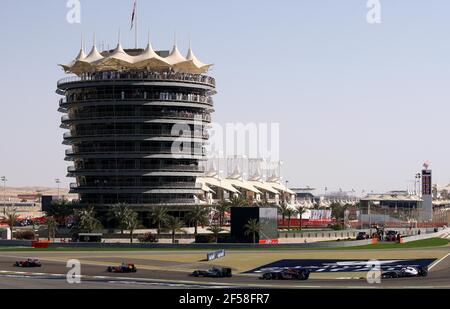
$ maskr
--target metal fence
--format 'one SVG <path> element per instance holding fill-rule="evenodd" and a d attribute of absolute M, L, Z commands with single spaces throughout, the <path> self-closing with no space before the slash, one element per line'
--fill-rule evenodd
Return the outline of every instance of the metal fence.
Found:
<path fill-rule="evenodd" d="M 437 227 L 448 226 L 450 221 L 450 209 L 435 209 L 433 212 L 432 219 L 427 218 L 425 211 L 419 208 L 401 208 L 372 205 L 371 206 L 361 207 L 357 209 L 350 210 L 347 214 L 345 220 L 345 224 L 354 228 L 367 228 L 374 225 L 396 228 L 423 227 Z"/>

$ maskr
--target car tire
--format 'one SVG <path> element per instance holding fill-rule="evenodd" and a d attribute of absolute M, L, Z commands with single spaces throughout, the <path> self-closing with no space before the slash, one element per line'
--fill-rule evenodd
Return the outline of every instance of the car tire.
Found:
<path fill-rule="evenodd" d="M 398 278 L 399 277 L 398 274 L 394 273 L 393 273 L 389 275 L 389 278 L 394 279 Z"/>
<path fill-rule="evenodd" d="M 418 270 L 418 276 L 423 277 L 427 277 L 428 273 L 428 268 L 426 267 L 419 267 Z"/>

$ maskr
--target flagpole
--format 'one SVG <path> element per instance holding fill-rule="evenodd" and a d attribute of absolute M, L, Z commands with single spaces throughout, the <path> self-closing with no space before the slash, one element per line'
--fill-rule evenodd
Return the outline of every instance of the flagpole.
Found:
<path fill-rule="evenodd" d="M 136 0 L 136 4 L 135 19 L 135 49 L 139 48 L 138 47 L 138 0 Z"/>

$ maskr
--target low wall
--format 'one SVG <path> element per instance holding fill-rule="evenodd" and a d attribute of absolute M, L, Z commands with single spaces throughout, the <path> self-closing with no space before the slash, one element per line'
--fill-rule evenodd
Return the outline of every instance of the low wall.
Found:
<path fill-rule="evenodd" d="M 49 243 L 49 248 L 91 248 L 92 250 L 104 248 L 133 249 L 193 249 L 216 250 L 217 248 L 224 249 L 266 249 L 271 248 L 275 249 L 332 248 L 360 246 L 374 243 L 372 239 L 364 240 L 348 240 L 334 241 L 331 239 L 310 237 L 312 238 L 301 238 L 301 233 L 296 233 L 296 237 L 280 238 L 280 243 L 271 245 L 239 243 L 217 244 L 206 244 L 184 243 L 177 244 L 165 243 L 119 243 L 115 242 L 105 243 L 91 243 L 59 242 Z M 437 237 L 444 235 L 450 234 L 450 228 L 446 228 L 436 233 L 425 233 L 418 235 L 402 237 L 402 242 L 406 242 Z M 27 240 L 0 240 L 0 247 L 32 247 L 32 242 Z M 347 232 L 344 232 L 344 237 L 347 236 Z M 339 230 L 338 236 L 342 236 Z M 292 233 L 285 233 L 289 236 Z M 418 231 L 411 231 L 413 233 Z"/>
<path fill-rule="evenodd" d="M 94 250 L 97 248 L 112 248 L 125 249 L 129 248 L 138 249 L 192 249 L 217 250 L 217 248 L 224 249 L 266 249 L 270 248 L 274 249 L 317 248 L 324 248 L 360 246 L 365 245 L 372 244 L 372 240 L 362 240 L 358 241 L 345 241 L 327 242 L 305 243 L 300 244 L 296 243 L 289 244 L 289 243 L 273 245 L 249 244 L 236 243 L 222 244 L 150 244 L 138 243 L 134 244 L 126 243 L 50 243 L 48 248 L 91 248 Z"/>
<path fill-rule="evenodd" d="M 348 231 L 342 230 L 344 231 L 307 231 L 285 232 L 279 232 L 279 239 L 290 238 L 296 238 L 319 239 L 323 240 L 332 239 L 339 239 L 356 238 L 359 231 L 354 230 Z M 368 233 L 370 230 L 363 230 Z"/>
<path fill-rule="evenodd" d="M 446 228 L 448 229 L 442 229 L 442 230 L 435 233 L 422 234 L 418 235 L 410 236 L 402 238 L 402 243 L 410 242 L 420 240 L 434 238 L 440 237 L 447 234 L 450 234 L 450 228 Z"/>
<path fill-rule="evenodd" d="M 32 247 L 32 241 L 26 240 L 0 240 L 0 247 Z"/>
<path fill-rule="evenodd" d="M 373 244 L 374 240 L 370 239 L 366 240 L 361 240 L 325 241 L 317 241 L 318 239 L 314 238 L 317 242 L 306 242 L 299 243 L 299 236 L 296 243 L 285 242 L 271 245 L 234 243 L 222 244 L 180 244 L 158 243 L 133 243 L 135 244 L 126 243 L 49 243 L 49 248 L 85 248 L 94 250 L 103 248 L 132 249 L 194 249 L 205 250 L 230 249 L 276 249 L 329 248 L 334 248 L 358 246 Z M 402 242 L 407 242 L 443 236 L 444 235 L 450 234 L 450 228 L 442 229 L 436 233 L 423 233 L 419 235 L 409 236 L 402 238 Z M 25 240 L 0 240 L 0 247 L 32 247 L 32 242 Z M 289 236 L 286 240 L 293 239 Z M 343 232 L 347 237 L 347 232 Z M 412 234 L 417 231 L 411 231 Z M 340 231 L 336 232 L 340 235 Z"/>
<path fill-rule="evenodd" d="M 359 232 L 364 232 L 370 234 L 370 229 L 352 229 L 350 230 L 341 230 L 335 231 L 329 230 L 307 231 L 309 230 L 295 231 L 279 231 L 279 239 L 286 238 L 313 238 L 320 239 L 324 240 L 324 238 L 329 239 L 340 239 L 355 238 Z M 434 228 L 385 228 L 385 233 L 389 230 L 394 230 L 398 232 L 402 235 L 407 236 L 417 235 L 420 229 L 420 234 L 433 233 Z M 377 230 L 371 229 L 372 234 Z M 439 228 L 440 231 L 443 228 Z"/>

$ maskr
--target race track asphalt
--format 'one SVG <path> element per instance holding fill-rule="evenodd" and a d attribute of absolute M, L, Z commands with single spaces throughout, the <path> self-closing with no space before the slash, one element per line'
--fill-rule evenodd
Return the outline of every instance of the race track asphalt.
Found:
<path fill-rule="evenodd" d="M 233 278 L 198 278 L 190 277 L 188 272 L 172 271 L 169 266 L 165 269 L 138 269 L 138 273 L 126 274 L 111 274 L 105 271 L 109 263 L 100 261 L 94 265 L 90 264 L 82 264 L 81 274 L 82 272 L 81 284 L 69 284 L 65 281 L 68 269 L 64 260 L 77 257 L 76 253 L 62 252 L 57 254 L 62 259 L 58 261 L 48 257 L 56 253 L 36 252 L 29 256 L 23 252 L 0 252 L 0 289 L 16 288 L 47 289 L 57 288 L 96 289 L 126 288 L 135 289 L 182 288 L 196 289 L 207 288 L 241 288 L 245 289 L 254 288 L 261 289 L 284 288 L 450 288 L 450 258 L 449 254 L 438 260 L 436 264 L 431 266 L 428 277 L 420 278 L 413 278 L 391 279 L 382 280 L 381 284 L 370 284 L 364 279 L 347 278 L 333 279 L 311 279 L 307 281 L 271 281 L 259 280 L 257 275 L 241 274 L 233 274 Z M 13 266 L 14 261 L 28 257 L 39 258 L 44 266 L 40 268 L 21 269 Z M 121 253 L 106 253 L 101 254 L 112 256 L 107 260 L 119 262 Z M 77 253 L 85 258 L 93 257 L 99 254 L 94 252 Z M 139 263 L 144 263 L 144 260 L 139 260 Z"/>

